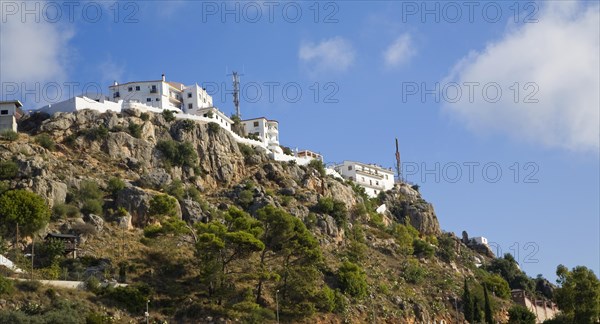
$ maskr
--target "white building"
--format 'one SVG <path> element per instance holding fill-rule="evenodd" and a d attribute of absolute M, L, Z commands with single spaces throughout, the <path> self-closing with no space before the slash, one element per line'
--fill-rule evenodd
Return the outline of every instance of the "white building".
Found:
<path fill-rule="evenodd" d="M 126 102 L 138 102 L 150 106 L 162 109 L 180 110 L 192 114 L 196 113 L 199 109 L 213 107 L 213 99 L 205 90 L 196 84 L 189 86 L 185 86 L 181 83 L 175 82 L 167 82 L 164 73 L 161 80 L 128 82 L 121 85 L 116 82 L 109 88 L 109 99 L 115 102 L 122 100 Z"/>
<path fill-rule="evenodd" d="M 284 154 L 279 144 L 279 131 L 278 122 L 274 120 L 268 120 L 264 117 L 260 117 L 258 118 L 250 119 L 241 121 L 247 135 L 256 135 L 260 141 L 266 145 L 268 149 L 275 153 L 280 154 Z"/>
<path fill-rule="evenodd" d="M 470 238 L 478 244 L 485 245 L 487 246 L 488 244 L 488 239 L 485 237 L 483 237 L 479 236 L 481 237 L 476 237 Z"/>
<path fill-rule="evenodd" d="M 207 108 L 201 108 L 194 111 L 193 115 L 200 116 L 206 118 L 215 119 L 211 121 L 218 123 L 221 127 L 231 131 L 231 126 L 234 122 L 222 112 L 218 109 L 214 107 L 209 107 Z M 188 112 L 187 114 L 192 114 Z"/>
<path fill-rule="evenodd" d="M 17 100 L 12 101 L 0 101 L 0 131 L 11 130 L 15 132 L 17 131 L 17 121 L 23 114 L 22 110 L 20 109 L 22 106 L 21 102 Z"/>
<path fill-rule="evenodd" d="M 368 164 L 351 161 L 344 161 L 343 163 L 335 166 L 333 168 L 346 179 L 350 180 L 354 182 L 365 189 L 365 191 L 369 197 L 375 197 L 382 191 L 386 191 L 392 189 L 394 185 L 394 173 L 391 169 L 387 169 L 374 164 Z"/>

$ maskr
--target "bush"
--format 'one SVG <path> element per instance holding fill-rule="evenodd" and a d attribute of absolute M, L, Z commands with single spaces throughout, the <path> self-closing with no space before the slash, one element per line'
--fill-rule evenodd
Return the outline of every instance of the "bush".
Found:
<path fill-rule="evenodd" d="M 17 140 L 19 136 L 18 133 L 12 130 L 6 130 L 1 132 L 0 133 L 0 138 L 7 141 L 15 141 Z"/>
<path fill-rule="evenodd" d="M 310 167 L 318 171 L 321 176 L 324 177 L 326 174 L 325 167 L 322 161 L 316 159 L 312 159 L 308 164 L 308 167 Z"/>
<path fill-rule="evenodd" d="M 92 214 L 101 215 L 103 211 L 103 205 L 102 201 L 94 199 L 89 199 L 84 201 L 82 206 L 81 208 L 81 212 L 86 215 Z"/>
<path fill-rule="evenodd" d="M 114 196 L 116 196 L 118 192 L 124 189 L 125 187 L 125 182 L 118 178 L 114 177 L 108 180 L 108 191 Z"/>
<path fill-rule="evenodd" d="M 16 287 L 20 290 L 24 292 L 35 292 L 39 290 L 41 286 L 41 282 L 34 280 L 36 281 L 27 280 L 29 281 L 19 281 L 16 285 Z"/>
<path fill-rule="evenodd" d="M 238 143 L 238 146 L 240 151 L 243 155 L 245 157 L 249 157 L 254 155 L 255 153 L 254 149 L 250 146 L 242 143 Z"/>
<path fill-rule="evenodd" d="M 147 113 L 142 113 L 141 112 L 140 117 L 142 120 L 143 121 L 148 121 L 150 119 L 150 115 Z"/>
<path fill-rule="evenodd" d="M 414 255 L 429 258 L 433 257 L 434 253 L 435 253 L 435 249 L 432 245 L 427 242 L 420 239 L 414 239 L 413 243 Z"/>
<path fill-rule="evenodd" d="M 327 197 L 323 197 L 318 200 L 316 207 L 316 211 L 326 214 L 331 215 L 335 220 L 338 226 L 341 226 L 345 224 L 347 220 L 347 210 L 345 205 L 343 202 Z"/>
<path fill-rule="evenodd" d="M 138 124 L 130 122 L 128 126 L 128 130 L 129 134 L 136 138 L 141 138 L 142 132 L 142 126 Z"/>
<path fill-rule="evenodd" d="M 39 145 L 51 151 L 55 149 L 55 143 L 53 139 L 47 134 L 43 133 L 35 137 L 35 142 Z"/>
<path fill-rule="evenodd" d="M 100 283 L 98 279 L 94 276 L 89 276 L 85 282 L 85 288 L 89 291 L 96 293 L 99 291 L 100 287 Z"/>
<path fill-rule="evenodd" d="M 403 267 L 402 276 L 408 283 L 415 284 L 420 284 L 423 280 L 427 274 L 425 269 L 421 266 L 417 260 L 411 258 L 407 262 Z"/>
<path fill-rule="evenodd" d="M 496 274 L 491 274 L 490 276 L 484 279 L 484 283 L 488 288 L 490 290 L 498 297 L 504 299 L 509 299 L 511 295 L 510 294 L 510 289 L 508 283 L 500 275 Z"/>
<path fill-rule="evenodd" d="M 536 324 L 536 318 L 535 314 L 525 307 L 520 305 L 515 305 L 510 308 L 508 313 L 509 317 L 508 324 Z"/>
<path fill-rule="evenodd" d="M 14 290 L 14 286 L 12 281 L 6 278 L 0 274 L 0 295 L 11 295 Z"/>
<path fill-rule="evenodd" d="M 215 134 L 219 132 L 221 127 L 220 126 L 218 123 L 213 122 L 209 122 L 208 125 L 208 129 L 209 133 L 211 133 Z"/>
<path fill-rule="evenodd" d="M 100 125 L 100 126 L 86 130 L 81 131 L 81 134 L 84 135 L 87 140 L 91 141 L 95 141 L 101 139 L 106 139 L 108 136 L 109 132 L 107 128 L 103 125 Z"/>
<path fill-rule="evenodd" d="M 59 203 L 54 205 L 52 211 L 52 220 L 56 220 L 60 219 L 77 217 L 79 214 L 79 210 L 77 207 L 70 204 Z"/>
<path fill-rule="evenodd" d="M 180 143 L 176 142 L 172 140 L 164 140 L 157 143 L 156 147 L 162 154 L 167 161 L 172 164 L 179 166 L 193 166 L 196 162 L 198 157 L 196 152 L 192 144 L 188 142 Z"/>
<path fill-rule="evenodd" d="M 178 203 L 176 199 L 166 194 L 161 194 L 153 197 L 150 202 L 149 211 L 150 215 L 155 215 L 176 216 L 177 214 L 177 205 Z"/>
<path fill-rule="evenodd" d="M 146 302 L 149 298 L 151 294 L 151 290 L 147 285 L 143 284 L 136 284 L 134 285 L 130 285 L 126 287 L 119 287 L 112 289 L 107 290 L 103 297 L 112 301 L 125 308 L 132 313 L 140 313 L 144 311 L 146 307 Z"/>
<path fill-rule="evenodd" d="M 248 189 L 244 189 L 246 190 L 242 190 L 238 196 L 238 204 L 244 208 L 245 209 L 247 209 L 254 201 L 254 195 L 252 191 Z"/>
<path fill-rule="evenodd" d="M 19 169 L 17 164 L 14 161 L 8 160 L 4 161 L 0 161 L 0 180 L 7 180 L 15 178 L 18 174 Z"/>
<path fill-rule="evenodd" d="M 149 225 L 144 228 L 144 236 L 148 238 L 152 238 L 156 237 L 160 234 L 162 233 L 162 228 L 160 225 L 156 225 L 152 224 L 154 225 Z"/>
<path fill-rule="evenodd" d="M 181 127 L 184 131 L 189 132 L 193 131 L 195 127 L 196 123 L 192 120 L 186 119 L 181 122 Z"/>
<path fill-rule="evenodd" d="M 170 110 L 163 110 L 162 115 L 166 122 L 171 122 L 175 121 L 176 118 L 174 112 Z"/>
<path fill-rule="evenodd" d="M 367 286 L 366 275 L 364 271 L 361 267 L 356 264 L 347 261 L 342 264 L 338 270 L 337 274 L 337 278 L 340 284 L 342 291 L 354 297 L 361 298 L 367 296 Z"/>

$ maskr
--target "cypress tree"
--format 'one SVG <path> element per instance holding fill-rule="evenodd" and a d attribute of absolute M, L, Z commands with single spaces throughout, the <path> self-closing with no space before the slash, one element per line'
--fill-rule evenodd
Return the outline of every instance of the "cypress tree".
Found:
<path fill-rule="evenodd" d="M 474 313 L 473 318 L 473 322 L 476 323 L 481 323 L 483 319 L 482 320 L 480 305 L 479 307 L 479 302 L 477 298 L 474 298 L 473 305 L 473 311 Z"/>
<path fill-rule="evenodd" d="M 485 308 L 485 322 L 489 324 L 493 324 L 494 323 L 493 318 L 493 313 L 488 294 L 487 286 L 485 284 L 484 286 L 484 290 Z"/>
<path fill-rule="evenodd" d="M 463 313 L 465 317 L 466 320 L 470 323 L 472 323 L 474 319 L 474 309 L 473 298 L 469 290 L 467 282 L 467 281 L 466 277 L 464 280 L 463 301 Z"/>

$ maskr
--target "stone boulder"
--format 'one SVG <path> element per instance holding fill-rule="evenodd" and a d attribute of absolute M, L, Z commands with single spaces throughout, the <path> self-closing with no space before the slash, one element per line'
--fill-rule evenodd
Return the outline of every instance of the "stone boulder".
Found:
<path fill-rule="evenodd" d="M 422 234 L 429 235 L 439 235 L 441 232 L 440 226 L 432 205 L 424 200 L 418 191 L 403 183 L 384 193 L 382 203 L 386 204 L 387 208 L 386 214 L 390 217 L 401 223 L 407 221 Z"/>
<path fill-rule="evenodd" d="M 132 224 L 139 226 L 143 226 L 147 220 L 148 212 L 148 207 L 151 199 L 151 195 L 142 189 L 138 187 L 131 186 L 119 191 L 116 200 L 116 205 L 125 208 L 132 218 L 131 220 Z"/>

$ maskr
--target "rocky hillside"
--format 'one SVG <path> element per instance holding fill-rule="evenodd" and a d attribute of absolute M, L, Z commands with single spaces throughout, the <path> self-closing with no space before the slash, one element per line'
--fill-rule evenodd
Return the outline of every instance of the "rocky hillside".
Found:
<path fill-rule="evenodd" d="M 175 120 L 171 114 L 149 114 L 131 111 L 120 114 L 82 111 L 52 116 L 33 115 L 21 122 L 19 138 L 0 140 L 1 192 L 25 189 L 42 197 L 52 211 L 51 221 L 35 234 L 41 260 L 33 266 L 39 278 L 59 279 L 117 280 L 131 285 L 126 288 L 100 288 L 88 282 L 89 292 L 62 291 L 43 294 L 23 289 L 9 302 L 0 298 L 0 316 L 37 316 L 56 308 L 54 293 L 68 300 L 77 300 L 84 320 L 101 323 L 142 320 L 148 298 L 151 317 L 157 321 L 189 323 L 233 322 L 274 322 L 279 315 L 283 322 L 354 323 L 416 323 L 444 320 L 450 324 L 464 320 L 464 287 L 468 284 L 483 313 L 484 294 L 482 283 L 487 283 L 496 320 L 505 321 L 511 303 L 506 279 L 483 269 L 492 264 L 490 252 L 442 231 L 432 205 L 415 189 L 404 183 L 372 200 L 357 185 L 327 176 L 319 162 L 306 166 L 271 161 L 263 151 L 239 144 L 215 124 L 201 125 L 191 121 Z M 79 259 L 73 260 L 49 248 L 53 242 L 40 243 L 47 233 L 75 234 L 81 237 Z M 12 253 L 25 270 L 28 262 L 17 253 L 31 249 L 32 240 L 22 235 L 15 245 L 15 231 L 5 227 L 2 233 L 6 253 Z M 33 303 L 41 305 L 37 312 L 22 311 Z M 380 215 L 374 210 L 384 203 L 388 210 Z"/>

